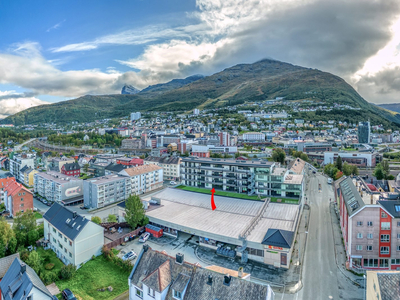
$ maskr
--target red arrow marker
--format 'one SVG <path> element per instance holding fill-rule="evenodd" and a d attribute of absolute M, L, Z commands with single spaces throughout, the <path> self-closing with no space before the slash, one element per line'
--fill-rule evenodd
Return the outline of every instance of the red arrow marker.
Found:
<path fill-rule="evenodd" d="M 215 190 L 216 189 L 212 188 L 211 193 L 212 193 L 211 198 L 211 207 L 213 211 L 214 209 L 215 211 L 216 207 L 214 200 L 214 196 Z"/>

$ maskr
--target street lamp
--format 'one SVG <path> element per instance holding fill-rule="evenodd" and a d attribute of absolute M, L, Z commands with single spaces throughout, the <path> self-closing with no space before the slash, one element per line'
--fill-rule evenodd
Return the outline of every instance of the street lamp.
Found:
<path fill-rule="evenodd" d="M 366 275 L 365 274 L 363 275 L 364 281 L 364 286 L 365 290 L 364 295 L 364 300 L 366 299 L 366 290 L 367 292 L 366 285 Z"/>

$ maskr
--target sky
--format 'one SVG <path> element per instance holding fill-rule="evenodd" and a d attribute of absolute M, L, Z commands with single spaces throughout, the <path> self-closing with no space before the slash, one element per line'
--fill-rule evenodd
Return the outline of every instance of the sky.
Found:
<path fill-rule="evenodd" d="M 400 1 L 396 0 L 181 0 L 65 0 L 5 1 L 0 0 L 0 105 L 3 115 L 46 102 L 56 102 L 90 94 L 118 94 L 125 83 L 143 89 L 149 85 L 197 74 L 209 75 L 239 63 L 252 63 L 264 58 L 270 58 L 306 67 L 315 68 L 341 76 L 350 84 L 369 102 L 378 103 L 400 102 Z"/>

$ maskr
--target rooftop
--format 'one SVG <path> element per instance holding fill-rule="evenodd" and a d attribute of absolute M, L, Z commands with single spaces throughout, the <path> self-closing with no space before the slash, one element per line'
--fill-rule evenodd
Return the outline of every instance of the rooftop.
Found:
<path fill-rule="evenodd" d="M 263 160 L 246 160 L 248 161 L 242 160 L 227 159 L 215 158 L 209 158 L 189 157 L 184 158 L 186 157 L 182 158 L 183 163 L 184 162 L 196 162 L 203 163 L 220 164 L 229 165 L 244 166 L 265 167 L 269 167 L 275 164 L 274 162 L 271 162 Z"/>
<path fill-rule="evenodd" d="M 77 178 L 73 177 L 54 171 L 49 171 L 47 172 L 40 172 L 35 174 L 35 176 L 43 177 L 44 178 L 61 184 L 72 181 L 82 181 L 82 179 Z"/>
<path fill-rule="evenodd" d="M 144 165 L 131 168 L 130 168 L 123 170 L 123 173 L 127 173 L 128 176 L 135 176 L 163 169 L 161 167 L 153 164 L 148 164 L 150 165 Z"/>

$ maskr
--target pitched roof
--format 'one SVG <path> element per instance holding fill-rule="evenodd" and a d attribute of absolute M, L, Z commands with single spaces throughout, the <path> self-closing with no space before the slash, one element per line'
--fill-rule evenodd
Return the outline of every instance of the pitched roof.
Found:
<path fill-rule="evenodd" d="M 146 158 L 145 157 L 144 161 L 152 162 L 156 162 L 162 164 L 178 164 L 181 162 L 181 158 L 179 157 L 173 156 L 167 157 L 169 156 L 162 157 L 158 157 L 150 156 Z"/>
<path fill-rule="evenodd" d="M 30 193 L 30 194 L 32 193 L 21 184 L 15 181 L 10 181 L 7 185 L 6 187 L 5 185 L 4 191 L 8 193 L 8 196 L 14 196 L 21 191 L 25 192 L 26 193 Z"/>
<path fill-rule="evenodd" d="M 380 288 L 381 296 L 381 300 L 389 300 L 400 299 L 400 273 L 396 272 L 398 273 L 377 273 L 377 276 Z"/>
<path fill-rule="evenodd" d="M 89 220 L 84 217 L 77 214 L 74 219 L 74 212 L 59 204 L 55 202 L 50 208 L 42 217 L 46 220 L 56 228 L 70 239 L 75 241 L 75 239 L 83 229 L 89 221 Z"/>
<path fill-rule="evenodd" d="M 294 236 L 294 232 L 293 231 L 289 231 L 277 229 L 273 229 L 269 228 L 262 242 L 262 244 L 267 245 L 285 248 L 291 248 Z"/>
<path fill-rule="evenodd" d="M 171 271 L 170 264 L 171 264 L 169 260 L 167 260 L 155 270 L 142 280 L 143 283 L 154 290 L 160 293 L 167 287 L 170 285 L 171 281 Z"/>
<path fill-rule="evenodd" d="M 113 163 L 109 164 L 109 165 L 105 167 L 105 170 L 116 172 L 120 172 L 128 167 L 128 166 L 120 164 L 116 164 Z"/>
<path fill-rule="evenodd" d="M 174 290 L 182 293 L 186 287 L 190 280 L 190 276 L 186 275 L 187 274 L 180 273 L 176 279 L 173 283 L 171 287 Z"/>
<path fill-rule="evenodd" d="M 398 200 L 383 200 L 377 202 L 384 208 L 395 218 L 400 218 L 400 201 Z"/>
<path fill-rule="evenodd" d="M 67 171 L 79 170 L 80 168 L 79 164 L 76 162 L 72 163 L 67 163 L 63 165 L 65 166 L 63 166 L 66 172 Z"/>
<path fill-rule="evenodd" d="M 148 173 L 154 171 L 161 170 L 162 168 L 156 165 L 150 164 L 148 165 L 144 165 L 131 168 L 128 168 L 124 170 L 128 175 L 129 176 L 136 176 L 142 174 Z"/>
<path fill-rule="evenodd" d="M 25 296 L 29 294 L 33 287 L 35 287 L 41 291 L 49 297 L 46 299 L 52 299 L 52 294 L 48 290 L 34 270 L 30 267 L 24 263 L 19 260 L 19 258 L 15 258 L 5 275 L 0 283 L 0 287 L 4 300 L 21 299 L 26 299 Z M 27 268 L 24 272 L 21 267 L 23 265 Z"/>
<path fill-rule="evenodd" d="M 351 216 L 357 213 L 365 204 L 357 190 L 350 177 L 347 177 L 346 179 L 342 181 L 339 185 L 341 190 L 344 202 L 345 203 L 348 215 Z"/>
<path fill-rule="evenodd" d="M 0 259 L 0 278 L 1 280 L 4 276 L 8 269 L 11 265 L 15 258 L 19 258 L 19 253 L 17 253 L 1 258 Z"/>
<path fill-rule="evenodd" d="M 7 185 L 12 181 L 15 181 L 15 177 L 8 177 L 6 178 L 1 178 L 0 181 L 0 188 L 4 188 Z"/>

